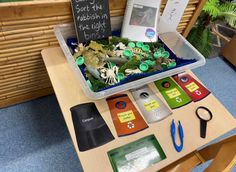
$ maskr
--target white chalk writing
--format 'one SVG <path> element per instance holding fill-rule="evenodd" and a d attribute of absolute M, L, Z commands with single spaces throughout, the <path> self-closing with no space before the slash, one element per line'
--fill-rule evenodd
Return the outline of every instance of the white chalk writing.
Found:
<path fill-rule="evenodd" d="M 107 35 L 107 28 L 110 28 L 110 23 L 108 5 L 108 0 L 71 0 L 75 2 L 71 3 L 73 4 L 74 13 L 77 25 L 78 32 L 80 37 L 82 36 L 85 41 L 92 40 L 100 39 Z M 81 38 L 78 39 L 81 40 Z"/>

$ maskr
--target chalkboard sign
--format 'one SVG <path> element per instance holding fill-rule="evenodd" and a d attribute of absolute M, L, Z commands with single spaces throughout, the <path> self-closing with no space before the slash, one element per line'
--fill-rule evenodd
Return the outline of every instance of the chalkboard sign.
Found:
<path fill-rule="evenodd" d="M 109 10 L 109 4 L 108 0 L 71 0 L 73 13 L 77 36 L 80 43 L 88 42 L 88 41 L 92 40 L 96 40 L 109 37 L 111 34 L 111 28 Z"/>

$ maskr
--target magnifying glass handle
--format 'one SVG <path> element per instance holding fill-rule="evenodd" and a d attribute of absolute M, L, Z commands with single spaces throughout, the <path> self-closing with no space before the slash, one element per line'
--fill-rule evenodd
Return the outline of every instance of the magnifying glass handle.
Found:
<path fill-rule="evenodd" d="M 206 136 L 207 123 L 208 122 L 204 120 L 200 120 L 200 136 L 201 138 L 205 138 Z"/>

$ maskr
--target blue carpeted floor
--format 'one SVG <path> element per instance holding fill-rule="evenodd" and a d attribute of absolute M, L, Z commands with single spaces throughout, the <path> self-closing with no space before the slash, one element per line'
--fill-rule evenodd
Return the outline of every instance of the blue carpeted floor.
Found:
<path fill-rule="evenodd" d="M 0 109 L 0 172 L 78 172 L 82 171 L 80 163 L 77 157 L 68 133 L 65 123 L 55 96 L 49 96 L 13 106 L 8 108 Z M 235 104 L 236 96 L 236 73 L 235 68 L 232 67 L 226 62 L 220 58 L 208 59 L 206 66 L 193 70 L 194 72 L 213 93 L 226 107 L 232 114 L 236 115 L 236 108 Z M 201 171 L 206 166 L 200 166 L 195 171 Z M 228 134 L 236 133 L 235 130 Z"/>

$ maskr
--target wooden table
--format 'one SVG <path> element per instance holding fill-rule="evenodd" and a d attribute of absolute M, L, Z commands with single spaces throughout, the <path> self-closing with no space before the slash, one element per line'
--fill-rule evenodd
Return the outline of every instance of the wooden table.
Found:
<path fill-rule="evenodd" d="M 161 145 L 167 157 L 166 159 L 144 170 L 149 172 L 158 170 L 168 165 L 190 153 L 229 131 L 236 127 L 236 120 L 216 98 L 211 94 L 201 101 L 194 103 L 193 102 L 181 108 L 174 110 L 172 115 L 161 121 L 153 124 L 149 124 L 149 128 L 135 134 L 123 137 L 117 137 L 117 135 L 112 121 L 108 106 L 105 99 L 95 101 L 95 103 L 102 116 L 106 122 L 115 138 L 115 140 L 97 148 L 83 152 L 79 151 L 74 130 L 70 111 L 70 107 L 79 104 L 87 102 L 92 102 L 84 94 L 80 86 L 80 81 L 76 79 L 74 74 L 67 62 L 63 53 L 59 47 L 54 48 L 49 48 L 42 51 L 42 56 L 52 83 L 55 93 L 63 114 L 64 118 L 72 139 L 75 149 L 85 172 L 111 172 L 112 168 L 108 158 L 107 151 L 126 144 L 148 135 L 154 134 Z M 170 126 L 172 119 L 180 120 L 184 128 L 184 149 L 179 153 L 176 152 L 173 146 L 170 134 Z M 213 119 L 208 123 L 207 136 L 205 139 L 200 138 L 199 133 L 200 127 L 199 120 L 194 113 L 196 108 L 201 105 L 208 107 L 213 113 Z M 149 84 L 150 88 L 165 102 L 153 83 Z M 131 94 L 127 91 L 128 96 L 133 100 Z"/>

